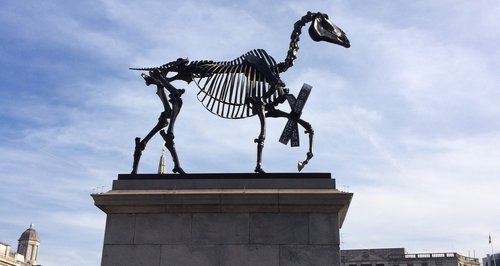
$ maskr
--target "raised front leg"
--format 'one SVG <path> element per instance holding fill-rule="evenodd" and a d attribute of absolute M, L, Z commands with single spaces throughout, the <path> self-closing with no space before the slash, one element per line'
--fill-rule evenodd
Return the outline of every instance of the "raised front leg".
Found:
<path fill-rule="evenodd" d="M 303 120 L 304 124 L 300 123 L 305 129 L 305 133 L 309 135 L 309 149 L 306 155 L 306 160 L 303 161 L 298 163 L 298 171 L 301 171 L 308 163 L 311 158 L 312 160 L 313 154 L 313 140 L 314 132 L 310 124 L 307 122 Z"/>
<path fill-rule="evenodd" d="M 267 114 L 266 112 L 266 117 L 270 117 L 277 118 L 281 117 L 291 119 L 295 119 L 299 125 L 300 124 L 305 130 L 305 133 L 308 134 L 309 138 L 309 144 L 308 151 L 306 154 L 306 159 L 303 161 L 299 161 L 297 167 L 298 165 L 298 171 L 301 171 L 313 156 L 313 143 L 314 131 L 311 125 L 306 121 L 300 118 L 297 118 L 297 116 L 280 110 L 272 108 L 271 110 L 268 110 Z"/>

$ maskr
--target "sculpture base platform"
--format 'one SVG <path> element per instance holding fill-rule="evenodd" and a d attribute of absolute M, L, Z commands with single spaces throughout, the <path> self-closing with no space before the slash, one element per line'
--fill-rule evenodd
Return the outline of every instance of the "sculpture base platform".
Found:
<path fill-rule="evenodd" d="M 102 261 L 102 265 L 197 265 L 340 265 L 339 230 L 343 223 L 353 194 L 338 191 L 330 173 L 235 174 L 140 175 L 119 175 L 111 190 L 105 193 L 93 194 L 95 205 L 107 214 Z"/>

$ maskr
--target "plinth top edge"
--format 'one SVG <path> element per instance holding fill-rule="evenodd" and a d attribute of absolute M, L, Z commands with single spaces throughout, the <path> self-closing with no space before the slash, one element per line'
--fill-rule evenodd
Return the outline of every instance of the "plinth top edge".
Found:
<path fill-rule="evenodd" d="M 263 174 L 259 173 L 191 173 L 189 174 L 122 174 L 118 174 L 118 180 L 175 180 L 184 179 L 182 180 L 191 179 L 331 179 L 331 173 L 267 173 Z"/>
<path fill-rule="evenodd" d="M 136 195 L 213 195 L 218 194 L 222 195 L 227 194 L 235 194 L 242 195 L 246 194 L 251 195 L 258 195 L 271 194 L 282 195 L 287 194 L 291 195 L 295 194 L 306 195 L 336 194 L 349 195 L 353 195 L 353 193 L 341 191 L 334 189 L 162 189 L 152 190 L 112 190 L 102 193 L 96 194 L 92 194 L 92 196 L 97 195 Z"/>

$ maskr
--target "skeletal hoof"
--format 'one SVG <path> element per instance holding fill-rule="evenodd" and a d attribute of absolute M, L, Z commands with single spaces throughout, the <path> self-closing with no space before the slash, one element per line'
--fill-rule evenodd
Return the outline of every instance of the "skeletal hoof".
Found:
<path fill-rule="evenodd" d="M 254 172 L 262 174 L 266 173 L 265 172 L 260 166 L 257 166 L 254 171 Z"/>
<path fill-rule="evenodd" d="M 298 172 L 302 171 L 309 161 L 309 159 L 306 160 L 302 162 L 299 162 L 297 165 L 297 169 L 300 171 Z"/>
<path fill-rule="evenodd" d="M 172 169 L 172 171 L 173 173 L 186 174 L 184 170 L 183 169 L 179 167 L 176 167 Z"/>
<path fill-rule="evenodd" d="M 308 164 L 309 160 L 313 157 L 313 153 L 312 152 L 308 152 L 307 155 L 306 160 L 305 160 L 301 162 L 299 160 L 297 167 L 299 172 Z"/>
<path fill-rule="evenodd" d="M 307 160 L 302 162 L 299 161 L 297 166 L 298 168 L 299 173 L 307 164 L 308 162 Z"/>

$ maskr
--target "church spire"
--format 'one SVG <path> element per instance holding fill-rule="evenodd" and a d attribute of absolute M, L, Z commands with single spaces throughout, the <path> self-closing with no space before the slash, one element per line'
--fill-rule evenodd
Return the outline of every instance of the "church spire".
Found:
<path fill-rule="evenodd" d="M 158 170 L 158 174 L 166 174 L 166 170 L 165 155 L 165 146 L 166 145 L 162 144 L 162 152 L 159 163 Z"/>

